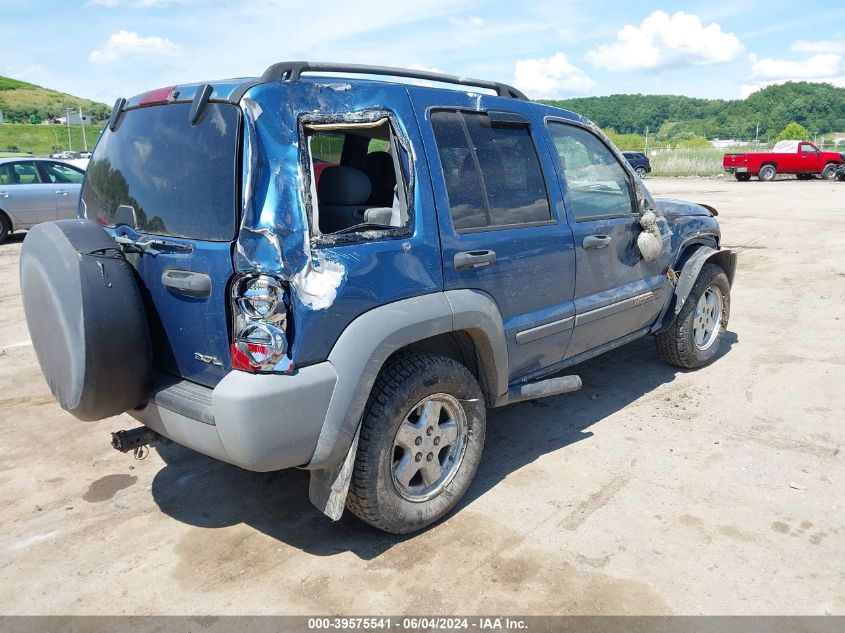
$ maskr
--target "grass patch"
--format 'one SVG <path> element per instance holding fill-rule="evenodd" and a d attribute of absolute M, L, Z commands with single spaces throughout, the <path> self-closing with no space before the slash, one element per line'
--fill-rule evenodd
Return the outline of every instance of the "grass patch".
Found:
<path fill-rule="evenodd" d="M 723 174 L 722 160 L 726 150 L 707 148 L 698 148 L 661 150 L 649 151 L 649 158 L 651 163 L 653 176 L 714 176 Z"/>
<path fill-rule="evenodd" d="M 58 149 L 68 149 L 68 126 L 54 125 L 10 124 L 2 124 L 0 128 L 0 151 L 13 150 L 38 156 L 46 156 Z M 71 142 L 74 151 L 83 151 L 84 147 L 82 132 L 82 126 L 70 126 Z M 85 132 L 89 151 L 93 148 L 104 124 L 85 126 Z"/>

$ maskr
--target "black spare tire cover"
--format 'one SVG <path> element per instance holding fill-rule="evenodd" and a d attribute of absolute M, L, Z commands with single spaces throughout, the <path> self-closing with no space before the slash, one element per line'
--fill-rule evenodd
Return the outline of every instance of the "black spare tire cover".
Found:
<path fill-rule="evenodd" d="M 133 270 L 110 235 L 92 220 L 73 219 L 38 224 L 29 231 L 22 245 L 20 268 L 22 297 L 27 324 L 40 367 L 54 396 L 63 408 L 82 420 L 96 420 L 118 414 L 141 405 L 146 399 L 151 373 L 151 344 L 145 312 Z"/>

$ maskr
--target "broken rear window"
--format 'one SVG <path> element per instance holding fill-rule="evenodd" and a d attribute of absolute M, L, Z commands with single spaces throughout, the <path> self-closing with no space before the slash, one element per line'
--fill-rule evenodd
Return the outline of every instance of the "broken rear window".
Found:
<path fill-rule="evenodd" d="M 309 155 L 314 189 L 312 193 L 312 224 L 320 235 L 356 235 L 370 238 L 384 236 L 371 231 L 386 231 L 409 228 L 410 220 L 407 201 L 408 187 L 406 176 L 409 167 L 407 157 L 389 121 L 386 117 L 377 121 L 364 123 L 328 122 L 305 124 L 304 129 Z"/>

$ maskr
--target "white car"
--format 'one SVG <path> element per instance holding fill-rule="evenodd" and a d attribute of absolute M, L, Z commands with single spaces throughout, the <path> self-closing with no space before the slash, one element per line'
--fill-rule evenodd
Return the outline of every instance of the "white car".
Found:
<path fill-rule="evenodd" d="M 40 222 L 75 217 L 80 194 L 81 185 L 85 172 L 78 167 L 56 160 L 36 158 L 0 158 L 0 243 L 6 240 L 9 234 L 16 230 L 27 229 Z"/>

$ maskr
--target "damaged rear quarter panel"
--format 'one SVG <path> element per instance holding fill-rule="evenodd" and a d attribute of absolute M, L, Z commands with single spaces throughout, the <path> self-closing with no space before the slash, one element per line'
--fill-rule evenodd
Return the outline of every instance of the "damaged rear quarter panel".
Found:
<path fill-rule="evenodd" d="M 257 85 L 247 92 L 241 102 L 244 113 L 243 207 L 242 224 L 234 255 L 236 272 L 259 271 L 276 274 L 290 284 L 293 307 L 293 341 L 291 356 L 297 367 L 325 360 L 338 336 L 352 320 L 376 306 L 443 289 L 439 245 L 429 174 L 425 161 L 415 160 L 415 148 L 420 146 L 418 127 L 405 88 L 401 85 L 357 81 L 352 85 L 332 80 L 317 79 L 286 84 L 281 82 Z M 400 236 L 378 234 L 349 242 L 317 243 L 310 228 L 312 183 L 310 171 L 303 166 L 300 130 L 301 120 L 317 115 L 350 122 L 365 120 L 380 112 L 389 115 L 396 132 L 407 144 L 412 166 L 412 186 L 408 196 L 412 212 L 411 233 Z"/>

